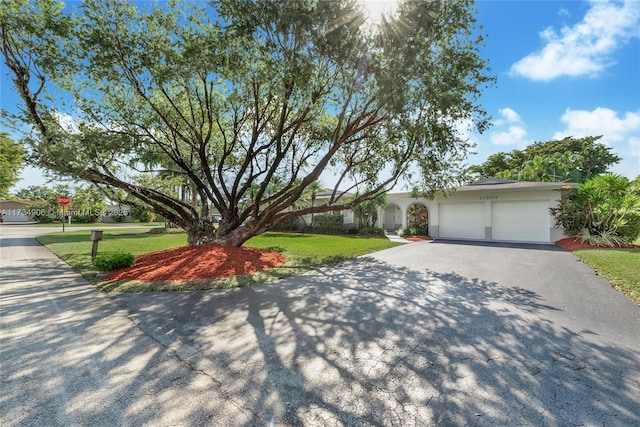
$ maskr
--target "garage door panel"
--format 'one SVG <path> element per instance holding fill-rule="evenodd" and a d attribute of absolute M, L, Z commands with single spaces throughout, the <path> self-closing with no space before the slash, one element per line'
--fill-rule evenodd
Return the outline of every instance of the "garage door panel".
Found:
<path fill-rule="evenodd" d="M 484 203 L 441 203 L 439 206 L 439 236 L 443 238 L 474 239 L 485 240 Z"/>
<path fill-rule="evenodd" d="M 491 207 L 492 223 L 492 240 L 512 241 L 533 242 L 550 242 L 550 220 L 548 207 L 548 203 L 545 199 L 541 201 L 523 201 L 501 202 L 493 202 Z"/>

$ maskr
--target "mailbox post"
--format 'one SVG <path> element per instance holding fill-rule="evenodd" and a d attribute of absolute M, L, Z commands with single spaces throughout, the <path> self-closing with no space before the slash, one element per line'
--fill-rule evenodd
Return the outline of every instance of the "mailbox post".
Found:
<path fill-rule="evenodd" d="M 101 230 L 92 230 L 91 233 L 91 239 L 93 243 L 92 248 L 91 254 L 91 258 L 92 262 L 94 261 L 97 254 L 98 244 L 100 240 L 102 240 L 103 235 L 103 231 Z"/>

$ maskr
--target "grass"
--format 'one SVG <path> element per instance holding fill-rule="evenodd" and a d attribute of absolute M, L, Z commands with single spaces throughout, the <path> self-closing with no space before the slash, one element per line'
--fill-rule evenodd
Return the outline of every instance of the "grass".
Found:
<path fill-rule="evenodd" d="M 573 251 L 581 260 L 590 266 L 617 289 L 640 305 L 640 249 L 586 249 Z"/>
<path fill-rule="evenodd" d="M 142 223 L 136 223 L 138 222 L 130 223 L 76 223 L 72 221 L 72 224 L 65 223 L 65 228 L 72 227 L 77 227 L 99 229 L 106 227 L 118 227 L 122 226 L 129 227 L 164 227 L 164 223 L 160 222 Z M 33 225 L 36 227 L 57 227 L 62 229 L 62 224 L 59 222 L 55 222 L 51 223 L 39 223 Z"/>
<path fill-rule="evenodd" d="M 255 237 L 246 242 L 245 246 L 276 251 L 285 255 L 288 260 L 286 265 L 250 275 L 179 283 L 156 282 L 152 283 L 135 281 L 107 282 L 102 281 L 98 272 L 91 262 L 90 254 L 92 243 L 89 239 L 90 230 L 41 235 L 38 240 L 59 257 L 105 292 L 127 292 L 212 289 L 245 286 L 276 280 L 294 275 L 361 255 L 396 246 L 400 244 L 380 238 L 370 238 L 354 236 L 338 236 L 284 233 L 265 233 Z M 122 251 L 137 255 L 187 245 L 187 234 L 148 234 L 146 229 L 104 229 L 103 239 L 99 244 L 98 253 Z"/>

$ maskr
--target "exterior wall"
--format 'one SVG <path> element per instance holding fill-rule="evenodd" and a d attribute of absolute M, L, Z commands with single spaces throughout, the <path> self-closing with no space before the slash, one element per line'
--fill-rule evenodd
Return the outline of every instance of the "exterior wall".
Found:
<path fill-rule="evenodd" d="M 457 202 L 464 203 L 474 202 L 483 204 L 484 240 L 489 241 L 493 240 L 492 211 L 493 202 L 542 201 L 546 202 L 548 208 L 557 206 L 561 196 L 561 192 L 550 188 L 527 189 L 499 189 L 490 185 L 485 186 L 463 187 L 460 191 L 450 192 L 449 197 L 439 196 L 434 200 L 410 197 L 408 193 L 394 193 L 387 196 L 387 205 L 378 209 L 378 218 L 375 226 L 390 231 L 397 231 L 407 227 L 407 213 L 410 206 L 417 203 L 427 206 L 429 222 L 429 234 L 435 238 L 441 238 L 440 231 L 439 205 L 443 203 L 453 203 Z M 564 229 L 553 227 L 554 219 L 549 211 L 548 215 L 549 233 L 549 243 L 556 241 L 564 237 Z M 345 224 L 352 224 L 356 222 L 351 210 L 343 211 Z M 321 199 L 317 199 L 317 204 L 322 203 Z"/>
<path fill-rule="evenodd" d="M 453 192 L 448 198 L 438 197 L 432 204 L 433 208 L 430 212 L 430 227 L 431 233 L 434 238 L 440 237 L 439 230 L 438 205 L 442 203 L 465 202 L 475 202 L 484 204 L 485 240 L 492 240 L 492 202 L 517 201 L 546 201 L 549 208 L 556 206 L 559 202 L 561 195 L 559 191 L 550 190 L 534 191 L 536 190 L 520 191 L 494 191 L 489 187 L 484 191 Z M 553 226 L 553 218 L 550 212 L 548 212 L 550 243 L 560 239 L 564 236 L 564 231 Z"/>
<path fill-rule="evenodd" d="M 0 201 L 0 213 L 4 213 L 4 222 L 28 222 L 33 220 L 29 216 L 26 211 L 26 207 L 34 204 L 34 202 L 28 202 L 9 200 Z"/>
<path fill-rule="evenodd" d="M 387 206 L 379 209 L 378 212 L 378 220 L 377 227 L 382 228 L 388 231 L 392 231 L 391 229 L 387 229 L 385 222 L 385 214 L 386 208 L 390 206 L 395 206 L 396 208 L 393 231 L 401 230 L 407 227 L 407 215 L 409 207 L 417 203 L 426 206 L 428 210 L 429 224 L 429 230 L 431 230 L 431 219 L 433 202 L 432 202 L 425 198 L 412 198 L 406 193 L 396 193 L 394 194 L 388 194 Z"/>
<path fill-rule="evenodd" d="M 113 206 L 107 206 L 106 209 L 105 214 L 100 220 L 100 222 L 105 223 L 117 223 L 115 222 L 130 223 L 135 221 L 131 213 L 129 206 L 121 205 L 122 206 L 115 205 Z M 123 216 L 123 219 L 120 221 L 116 221 L 113 217 L 117 215 L 118 216 Z"/>

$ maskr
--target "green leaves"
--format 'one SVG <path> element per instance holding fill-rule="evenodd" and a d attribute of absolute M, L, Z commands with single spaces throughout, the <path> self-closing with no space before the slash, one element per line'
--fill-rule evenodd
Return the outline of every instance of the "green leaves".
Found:
<path fill-rule="evenodd" d="M 233 234 L 234 244 L 301 214 L 291 208 L 325 172 L 333 177 L 335 194 L 359 190 L 359 202 L 375 198 L 413 170 L 421 171 L 416 183 L 429 192 L 455 181 L 470 145 L 459 131 L 460 122 L 474 123 L 483 131 L 489 119 L 477 101 L 483 88 L 495 81 L 487 72 L 487 63 L 479 54 L 480 38 L 471 37 L 476 27 L 471 1 L 404 1 L 395 17 L 389 17 L 376 29 L 367 26 L 359 2 L 296 0 L 216 0 L 209 3 L 171 1 L 155 3 L 114 0 L 88 0 L 71 12 L 51 0 L 19 1 L 8 6 L 22 12 L 19 17 L 2 12 L 4 57 L 14 61 L 16 87 L 25 101 L 26 115 L 40 133 L 29 138 L 32 150 L 44 166 L 64 176 L 83 179 L 127 193 L 198 237 L 212 229 L 208 221 L 214 209 L 222 216 L 221 226 L 211 240 L 225 241 Z M 347 206 L 337 195 L 328 206 L 308 206 L 303 213 L 321 213 Z M 54 100 L 50 105 L 39 96 L 46 86 Z"/>
<path fill-rule="evenodd" d="M 592 136 L 581 138 L 568 137 L 561 140 L 556 140 L 545 142 L 537 142 L 522 150 L 514 150 L 509 153 L 497 153 L 490 156 L 482 165 L 472 166 L 469 170 L 479 178 L 498 177 L 523 181 L 572 182 L 580 183 L 605 172 L 609 167 L 621 160 L 618 156 L 611 153 L 611 149 L 598 141 L 602 136 Z"/>
<path fill-rule="evenodd" d="M 25 151 L 21 145 L 12 141 L 6 133 L 0 131 L 0 198 L 6 198 L 8 194 L 8 190 L 19 180 L 19 175 L 20 171 L 24 165 L 25 159 Z"/>
<path fill-rule="evenodd" d="M 608 173 L 596 177 L 578 186 L 577 189 L 563 196 L 559 208 L 551 209 L 555 216 L 556 226 L 563 226 L 567 234 L 591 240 L 601 238 L 601 243 L 632 243 L 640 234 L 640 197 L 633 193 L 633 188 L 624 176 Z"/>

